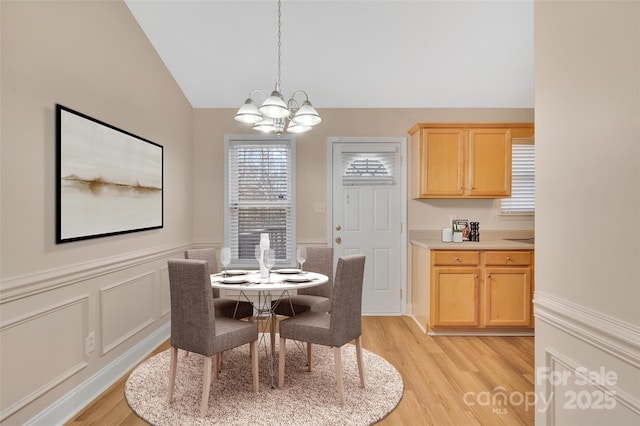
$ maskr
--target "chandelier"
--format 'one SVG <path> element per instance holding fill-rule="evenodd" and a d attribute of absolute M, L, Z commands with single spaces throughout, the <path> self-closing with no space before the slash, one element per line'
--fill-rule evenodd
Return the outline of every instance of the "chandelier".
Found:
<path fill-rule="evenodd" d="M 237 112 L 234 119 L 240 122 L 253 125 L 254 129 L 267 133 L 274 132 L 279 135 L 285 130 L 291 133 L 300 133 L 308 131 L 322 121 L 320 116 L 309 100 L 307 93 L 301 90 L 295 91 L 286 103 L 280 91 L 281 81 L 281 0 L 278 0 L 278 12 L 277 79 L 274 90 L 268 98 L 261 89 L 255 89 L 250 92 L 249 96 Z M 265 100 L 259 108 L 254 104 L 253 95 L 259 92 Z M 300 101 L 303 94 L 304 100 L 300 105 L 295 98 L 297 94 Z"/>

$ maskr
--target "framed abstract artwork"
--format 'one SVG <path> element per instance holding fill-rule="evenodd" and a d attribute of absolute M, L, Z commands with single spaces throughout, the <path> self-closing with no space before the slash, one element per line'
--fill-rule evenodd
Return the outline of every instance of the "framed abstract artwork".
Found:
<path fill-rule="evenodd" d="M 57 192 L 57 219 L 56 244 L 154 229 L 163 228 L 163 147 L 155 143 L 63 106 L 56 104 L 57 156 L 56 178 Z"/>

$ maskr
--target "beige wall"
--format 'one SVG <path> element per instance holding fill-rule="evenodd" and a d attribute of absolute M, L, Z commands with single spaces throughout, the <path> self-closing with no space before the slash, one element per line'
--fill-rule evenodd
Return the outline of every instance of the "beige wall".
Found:
<path fill-rule="evenodd" d="M 297 174 L 296 178 L 297 200 L 298 240 L 302 243 L 326 243 L 326 215 L 313 212 L 314 202 L 326 202 L 327 161 L 326 157 L 328 137 L 370 136 L 375 137 L 406 137 L 410 128 L 418 122 L 530 122 L 534 120 L 533 109 L 318 109 L 324 121 L 309 133 L 297 135 Z M 220 201 L 223 196 L 222 180 L 224 164 L 223 151 L 225 134 L 247 133 L 252 132 L 249 128 L 233 120 L 234 109 L 199 109 L 195 111 L 194 128 L 194 185 L 196 197 L 194 201 L 194 238 L 198 243 L 220 245 L 223 238 L 223 207 Z M 448 223 L 450 214 L 480 222 L 483 229 L 533 229 L 533 219 L 502 219 L 495 217 L 494 200 L 408 200 L 408 229 L 438 229 Z"/>
<path fill-rule="evenodd" d="M 569 424 L 597 424 L 638 425 L 640 421 L 640 282 L 636 268 L 640 255 L 640 66 L 640 3 L 636 1 L 552 2 L 539 0 L 535 5 L 536 167 L 536 287 L 535 297 L 537 390 L 548 398 L 555 395 L 556 406 L 536 412 L 536 425 Z M 581 368 L 593 372 L 604 372 L 607 378 L 600 386 L 582 384 L 575 376 Z M 544 379 L 545 369 L 568 375 L 566 383 Z M 577 395 L 584 407 L 578 407 L 571 397 Z M 598 400 L 609 408 L 595 409 Z M 605 393 L 614 397 L 614 408 Z"/>
<path fill-rule="evenodd" d="M 125 5 L 117 1 L 5 1 L 0 2 L 1 24 L 1 172 L 0 350 L 0 419 L 7 424 L 21 424 L 46 408 L 165 326 L 168 319 L 168 287 L 166 277 L 166 259 L 179 254 L 192 240 L 192 213 L 193 193 L 191 183 L 193 111 Z M 56 102 L 164 146 L 164 229 L 55 245 Z M 85 335 L 96 333 L 96 351 L 89 356 L 84 352 Z M 86 388 L 74 404 L 92 396 Z M 145 354 L 130 354 L 129 361 Z"/>
<path fill-rule="evenodd" d="M 121 253 L 123 240 L 131 251 L 179 241 L 188 242 L 191 238 L 190 209 L 192 200 L 190 174 L 193 111 L 124 4 L 117 2 L 26 2 L 2 1 L 2 14 L 2 277 L 6 278 Z M 183 209 L 165 208 L 164 229 L 119 237 L 61 245 L 55 245 L 55 103 L 64 105 L 164 146 L 165 206 L 187 206 Z"/>

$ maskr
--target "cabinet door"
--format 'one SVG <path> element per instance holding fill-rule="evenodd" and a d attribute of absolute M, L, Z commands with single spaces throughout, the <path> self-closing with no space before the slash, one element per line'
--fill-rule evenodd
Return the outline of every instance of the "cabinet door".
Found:
<path fill-rule="evenodd" d="M 510 129 L 469 129 L 469 158 L 467 190 L 467 195 L 481 197 L 511 197 L 511 173 L 512 141 Z"/>
<path fill-rule="evenodd" d="M 484 326 L 531 326 L 531 273 L 529 267 L 512 267 L 510 268 L 486 268 L 485 272 L 484 295 Z"/>
<path fill-rule="evenodd" d="M 479 326 L 479 268 L 433 268 L 431 311 L 431 327 L 437 327 L 475 327 Z"/>
<path fill-rule="evenodd" d="M 464 194 L 466 142 L 466 131 L 462 129 L 423 129 L 421 135 L 421 178 L 420 187 L 422 196 L 460 196 Z"/>

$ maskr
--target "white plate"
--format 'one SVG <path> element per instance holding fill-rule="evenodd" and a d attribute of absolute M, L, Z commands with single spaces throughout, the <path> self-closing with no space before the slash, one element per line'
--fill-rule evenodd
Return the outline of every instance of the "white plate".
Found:
<path fill-rule="evenodd" d="M 221 282 L 225 284 L 242 284 L 247 282 L 248 281 L 245 277 L 237 276 L 235 277 L 225 277 L 221 279 Z"/>
<path fill-rule="evenodd" d="M 299 283 L 308 282 L 312 280 L 308 277 L 304 276 L 297 276 L 293 275 L 288 277 L 283 281 L 295 283 Z"/>
<path fill-rule="evenodd" d="M 248 271 L 244 270 L 227 270 L 226 273 L 227 275 L 232 276 L 240 275 L 244 275 L 248 274 Z M 224 271 L 222 271 L 223 276 L 224 275 Z"/>
<path fill-rule="evenodd" d="M 298 274 L 302 272 L 300 269 L 280 269 L 273 271 L 282 274 Z"/>

